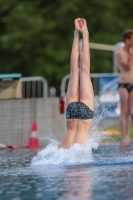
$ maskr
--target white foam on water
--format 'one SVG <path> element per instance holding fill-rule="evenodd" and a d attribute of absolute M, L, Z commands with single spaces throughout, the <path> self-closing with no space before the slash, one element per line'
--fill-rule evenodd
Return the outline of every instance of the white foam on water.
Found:
<path fill-rule="evenodd" d="M 37 156 L 35 156 L 32 160 L 31 165 L 50 164 L 71 164 L 90 163 L 94 162 L 93 153 L 92 154 L 92 149 L 96 149 L 95 150 L 99 147 L 99 143 L 103 140 L 110 140 L 111 138 L 106 136 L 106 137 L 102 135 L 102 131 L 101 127 L 99 132 L 98 130 L 99 124 L 102 119 L 104 114 L 107 111 L 105 110 L 104 112 L 99 115 L 93 120 L 93 124 L 88 141 L 86 141 L 84 145 L 76 144 L 75 144 L 68 149 L 59 149 L 58 146 L 60 142 L 57 141 L 53 139 L 47 137 L 43 139 L 47 139 L 50 143 L 46 148 L 38 152 Z"/>
<path fill-rule="evenodd" d="M 58 146 L 58 141 L 50 139 L 50 144 L 44 149 L 38 152 L 37 156 L 35 156 L 32 160 L 32 165 L 49 164 L 77 164 L 84 163 L 93 162 L 93 158 L 92 149 L 97 149 L 99 145 L 99 143 L 102 139 L 102 132 L 97 132 L 99 133 L 92 134 L 88 140 L 89 141 L 86 141 L 84 145 L 76 144 L 75 144 L 68 149 L 62 149 L 64 148 L 59 149 Z"/>

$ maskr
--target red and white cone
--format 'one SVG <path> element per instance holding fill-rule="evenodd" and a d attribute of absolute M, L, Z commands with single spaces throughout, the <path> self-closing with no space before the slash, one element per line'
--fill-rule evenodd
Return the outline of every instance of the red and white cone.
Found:
<path fill-rule="evenodd" d="M 32 124 L 31 133 L 31 137 L 30 135 L 29 144 L 25 147 L 28 148 L 41 148 L 41 145 L 39 143 L 39 139 L 37 135 L 37 124 L 35 122 Z"/>

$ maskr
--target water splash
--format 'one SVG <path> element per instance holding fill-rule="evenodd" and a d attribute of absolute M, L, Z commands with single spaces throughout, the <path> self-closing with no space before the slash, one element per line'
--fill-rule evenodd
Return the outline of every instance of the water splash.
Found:
<path fill-rule="evenodd" d="M 100 131 L 98 131 L 100 122 L 102 119 L 104 114 L 107 110 L 107 109 L 100 115 L 99 115 L 94 119 L 92 128 L 90 132 L 90 138 L 86 141 L 84 145 L 76 144 L 75 144 L 68 149 L 59 149 L 58 146 L 60 143 L 59 141 L 46 137 L 45 140 L 49 141 L 50 144 L 44 149 L 38 152 L 37 156 L 35 156 L 32 160 L 32 165 L 49 164 L 71 164 L 90 163 L 94 162 L 94 159 L 92 151 L 94 149 L 96 150 L 99 146 L 100 142 L 103 140 L 108 140 L 106 141 L 113 140 L 109 137 L 105 136 L 103 136 L 103 131 L 100 127 Z"/>
<path fill-rule="evenodd" d="M 75 144 L 68 149 L 60 149 L 58 148 L 59 142 L 55 140 L 51 139 L 49 139 L 50 143 L 46 148 L 38 152 L 37 156 L 35 156 L 32 160 L 32 165 L 49 164 L 77 164 L 84 163 L 93 162 L 93 156 L 92 149 L 97 149 L 102 139 L 102 132 L 97 132 L 99 133 L 91 134 L 89 140 L 85 142 L 85 145 Z M 48 138 L 47 139 L 48 141 Z"/>

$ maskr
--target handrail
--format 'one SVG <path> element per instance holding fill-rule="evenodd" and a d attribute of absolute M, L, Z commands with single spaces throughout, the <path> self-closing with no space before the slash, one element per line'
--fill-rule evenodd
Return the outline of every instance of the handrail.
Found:
<path fill-rule="evenodd" d="M 47 97 L 48 95 L 48 86 L 47 81 L 44 77 L 38 76 L 34 77 L 24 77 L 20 78 L 20 81 L 23 82 L 37 81 L 42 81 L 43 83 L 43 97 Z"/>
<path fill-rule="evenodd" d="M 65 87 L 66 81 L 70 78 L 70 74 L 69 74 L 65 76 L 64 76 L 61 82 L 61 87 L 60 85 L 61 92 L 60 97 L 64 97 L 65 95 Z"/>
<path fill-rule="evenodd" d="M 124 42 L 118 42 L 114 45 L 113 58 L 113 72 L 116 73 L 118 72 L 118 64 L 116 58 L 116 54 L 119 49 L 123 47 L 124 47 L 125 42 L 124 44 Z"/>
<path fill-rule="evenodd" d="M 66 81 L 70 78 L 70 74 L 69 74 L 65 76 L 64 76 L 61 82 L 61 84 L 60 88 L 61 92 L 60 96 L 63 97 L 66 95 L 65 89 Z M 118 73 L 91 73 L 90 76 L 92 78 L 97 78 L 105 76 L 107 77 L 110 76 L 117 76 L 120 74 Z"/>
<path fill-rule="evenodd" d="M 117 43 L 113 45 L 107 44 L 93 43 L 89 43 L 90 50 L 91 49 L 99 50 L 112 51 L 113 53 L 113 73 L 119 72 L 118 71 L 118 65 L 116 59 L 116 54 L 119 49 L 123 47 L 124 47 L 124 45 L 125 43 L 121 41 L 117 42 Z M 80 39 L 80 50 L 82 46 L 82 39 Z"/>

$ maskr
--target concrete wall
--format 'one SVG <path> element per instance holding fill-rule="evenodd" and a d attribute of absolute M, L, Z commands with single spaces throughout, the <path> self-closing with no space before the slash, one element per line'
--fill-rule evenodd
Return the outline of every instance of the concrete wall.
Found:
<path fill-rule="evenodd" d="M 37 122 L 38 128 L 38 136 L 42 145 L 46 145 L 47 143 L 46 137 L 58 140 L 61 140 L 66 130 L 66 125 L 65 114 L 60 114 L 59 111 L 59 99 L 57 98 L 37 98 L 35 99 L 31 99 L 9 100 L 0 100 L 0 143 L 13 145 L 17 145 L 21 147 L 25 147 L 28 143 L 31 131 L 31 127 L 33 122 Z"/>

